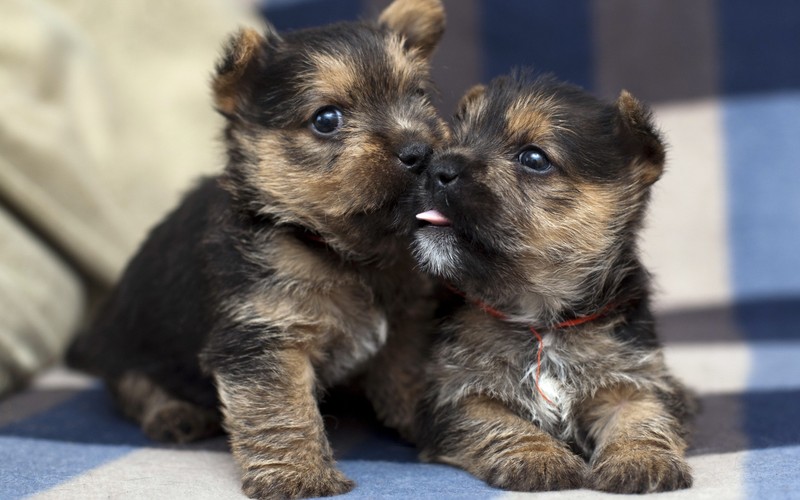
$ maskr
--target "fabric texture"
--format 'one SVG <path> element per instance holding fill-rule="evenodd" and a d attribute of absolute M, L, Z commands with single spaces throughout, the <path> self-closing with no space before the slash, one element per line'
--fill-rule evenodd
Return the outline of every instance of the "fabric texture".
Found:
<path fill-rule="evenodd" d="M 651 105 L 669 143 L 667 172 L 657 184 L 641 248 L 657 284 L 657 320 L 672 372 L 699 393 L 702 404 L 688 458 L 696 477 L 692 489 L 668 494 L 668 498 L 800 498 L 800 331 L 796 317 L 800 307 L 800 72 L 795 53 L 800 44 L 800 4 L 792 0 L 753 2 L 745 0 L 445 0 L 449 26 L 433 65 L 444 115 L 449 115 L 466 89 L 521 64 L 571 80 L 610 100 L 624 88 Z M 8 0 L 0 4 L 0 235 L 0 364 L 13 352 L 24 374 L 53 356 L 84 312 L 88 281 L 110 282 L 147 227 L 167 209 L 195 175 L 220 166 L 214 137 L 218 123 L 211 112 L 206 87 L 216 49 L 236 17 L 226 2 L 105 2 Z M 32 388 L 0 401 L 0 498 L 241 498 L 237 468 L 223 438 L 185 446 L 164 446 L 148 441 L 133 424 L 119 417 L 98 381 L 56 369 L 37 379 Z M 340 467 L 358 483 L 350 498 L 533 498 L 532 494 L 501 492 L 450 466 L 420 463 L 413 448 L 371 420 L 363 402 L 350 401 L 324 411 Z M 281 30 L 376 14 L 389 0 L 271 0 L 262 9 Z M 536 498 L 619 498 L 587 490 L 536 494 Z M 79 107 L 66 104 L 77 94 L 85 94 Z"/>
<path fill-rule="evenodd" d="M 215 140 L 222 122 L 210 106 L 208 79 L 224 37 L 239 25 L 253 21 L 240 6 L 219 0 L 163 2 L 90 2 L 75 0 L 10 0 L 0 3 L 0 206 L 3 216 L 3 241 L 0 247 L 0 296 L 5 297 L 0 318 L 0 394 L 18 386 L 40 367 L 57 359 L 86 309 L 86 295 L 109 287 L 148 228 L 169 209 L 196 176 L 221 169 L 222 161 Z"/>

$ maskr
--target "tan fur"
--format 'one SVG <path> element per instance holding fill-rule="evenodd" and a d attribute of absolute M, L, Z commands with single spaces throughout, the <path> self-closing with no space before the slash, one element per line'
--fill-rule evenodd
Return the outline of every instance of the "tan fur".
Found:
<path fill-rule="evenodd" d="M 387 193 L 382 187 L 390 189 L 397 184 L 398 176 L 391 169 L 390 159 L 387 152 L 379 146 L 367 145 L 353 137 L 349 160 L 342 165 L 350 168 L 339 168 L 322 175 L 297 164 L 283 154 L 264 160 L 256 171 L 254 180 L 261 189 L 272 196 L 279 207 L 317 231 L 324 228 L 329 218 L 343 218 L 354 213 L 375 210 L 385 198 L 395 193 Z M 282 139 L 289 138 L 311 153 L 330 147 L 298 132 L 287 132 L 263 137 L 254 144 L 254 148 L 282 152 Z M 368 183 L 362 184 L 349 181 L 356 176 L 366 178 L 375 175 L 358 161 L 367 157 L 372 162 L 383 162 L 387 167 L 384 172 L 387 178 L 385 186 Z"/>
<path fill-rule="evenodd" d="M 320 95 L 322 100 L 334 98 L 339 99 L 347 95 L 356 85 L 357 79 L 356 68 L 353 61 L 345 54 L 333 54 L 321 52 L 314 52 L 310 58 L 315 66 L 315 71 L 308 75 L 307 91 Z"/>
<path fill-rule="evenodd" d="M 598 255 L 605 251 L 613 242 L 614 233 L 609 225 L 619 216 L 618 207 L 623 206 L 624 202 L 618 198 L 617 193 L 610 193 L 590 183 L 566 183 L 560 188 L 567 192 L 577 191 L 582 201 L 574 207 L 562 208 L 563 218 L 569 220 L 571 224 L 541 224 L 542 211 L 549 208 L 560 209 L 558 205 L 551 206 L 547 205 L 531 207 L 531 215 L 527 220 L 531 221 L 531 225 L 538 223 L 537 231 L 532 228 L 526 233 L 533 237 L 526 243 L 527 248 L 538 249 L 543 247 L 542 242 L 546 242 L 546 248 L 556 248 L 563 252 L 569 252 L 575 262 L 582 255 Z"/>
<path fill-rule="evenodd" d="M 553 125 L 549 115 L 553 111 L 547 108 L 544 108 L 537 102 L 531 103 L 524 100 L 519 100 L 511 107 L 506 111 L 506 121 L 508 130 L 514 132 L 523 131 L 526 142 L 537 143 L 541 143 L 547 140 L 551 129 Z M 546 109 L 546 113 L 541 110 Z"/>
<path fill-rule="evenodd" d="M 335 282 L 329 279 L 330 274 L 335 273 L 341 277 L 342 273 L 336 273 L 337 266 L 332 262 L 321 261 L 308 246 L 287 234 L 282 237 L 275 238 L 265 255 L 252 256 L 253 258 L 272 263 L 278 276 L 279 281 L 296 286 L 303 284 L 305 289 L 327 294 L 339 288 L 339 282 Z M 352 281 L 352 277 L 346 276 L 346 281 Z"/>
<path fill-rule="evenodd" d="M 585 417 L 589 423 L 588 430 L 591 437 L 601 443 L 607 442 L 613 436 L 624 433 L 631 426 L 647 420 L 654 415 L 660 415 L 663 411 L 663 405 L 654 397 L 646 393 L 642 393 L 632 386 L 620 386 L 615 388 L 607 388 L 597 392 L 590 401 L 585 404 Z"/>
<path fill-rule="evenodd" d="M 389 199 L 394 199 L 404 184 L 403 175 L 394 164 L 396 160 L 382 143 L 376 142 L 376 137 L 358 132 L 360 122 L 368 117 L 355 116 L 345 117 L 345 126 L 352 131 L 344 141 L 343 156 L 336 166 L 323 174 L 296 162 L 287 154 L 282 152 L 286 143 L 301 147 L 310 154 L 326 156 L 332 146 L 302 130 L 289 130 L 271 134 L 241 135 L 237 138 L 247 149 L 255 151 L 272 151 L 276 153 L 263 159 L 252 173 L 254 183 L 277 202 L 277 207 L 316 230 L 321 231 L 334 219 L 341 219 L 356 213 L 376 211 Z M 317 108 L 332 100 L 336 102 L 347 101 L 353 88 L 368 88 L 352 70 L 345 56 L 336 58 L 330 55 L 314 54 L 314 62 L 318 65 L 309 85 L 319 97 L 299 113 L 310 117 Z M 419 126 L 419 116 L 410 116 L 410 111 L 400 108 L 391 111 L 390 115 L 399 117 L 387 126 L 385 133 L 400 135 L 410 132 L 429 142 L 437 140 L 433 133 Z M 405 55 L 402 60 L 406 70 L 418 75 L 425 69 Z M 367 179 L 380 178 L 382 182 L 352 182 L 351 179 Z M 395 80 L 399 87 L 404 87 L 407 76 Z M 434 117 L 432 108 L 429 116 Z"/>
<path fill-rule="evenodd" d="M 404 45 L 402 37 L 397 37 L 390 40 L 387 46 L 387 53 L 393 62 L 392 67 L 393 75 L 404 90 L 416 90 L 409 87 L 412 85 L 418 85 L 414 80 L 414 74 L 424 69 L 429 54 L 417 51 L 408 51 Z M 428 82 L 424 82 L 420 89 L 427 91 L 431 90 L 428 86 Z"/>
<path fill-rule="evenodd" d="M 652 148 L 661 152 L 662 156 L 637 156 L 631 169 L 634 178 L 617 180 L 613 189 L 570 175 L 555 175 L 523 190 L 518 188 L 519 180 L 515 170 L 516 158 L 507 152 L 486 158 L 486 168 L 471 173 L 476 180 L 492 191 L 502 194 L 504 203 L 495 208 L 499 213 L 495 220 L 487 223 L 493 225 L 493 230 L 505 236 L 496 243 L 512 254 L 516 263 L 515 275 L 527 278 L 509 289 L 518 294 L 522 288 L 532 294 L 521 303 L 542 302 L 545 310 L 557 310 L 588 285 L 584 280 L 587 275 L 599 271 L 598 257 L 612 250 L 618 235 L 631 221 L 641 216 L 638 208 L 646 199 L 647 189 L 652 181 L 647 177 L 650 168 L 639 166 L 648 161 L 661 161 L 652 169 L 663 170 L 663 150 L 657 140 L 651 140 L 644 129 L 650 117 L 644 107 L 630 95 L 624 93 L 618 102 L 623 128 L 637 136 L 637 140 L 652 142 Z M 564 116 L 565 110 L 551 95 L 517 95 L 503 112 L 505 126 L 501 138 L 510 145 L 534 144 L 544 149 L 554 164 L 573 167 L 575 152 L 563 148 L 557 139 L 558 135 L 580 135 L 581 131 L 572 129 Z M 477 85 L 462 98 L 457 115 L 460 121 L 459 126 L 466 130 L 487 114 L 486 85 Z M 516 314 L 520 301 L 510 299 L 501 295 L 491 297 Z M 448 149 L 454 153 L 474 154 L 457 143 Z M 567 206 L 563 199 L 580 199 L 579 203 Z M 466 136 L 467 132 L 461 132 L 456 135 Z"/>
<path fill-rule="evenodd" d="M 603 491 L 634 493 L 688 488 L 692 477 L 684 458 L 686 419 L 694 407 L 684 387 L 670 376 L 657 341 L 649 308 L 649 276 L 637 258 L 636 235 L 644 213 L 650 182 L 644 162 L 663 168 L 663 144 L 646 108 L 625 93 L 616 104 L 599 102 L 577 88 L 551 80 L 502 77 L 467 94 L 455 119 L 453 143 L 433 159 L 417 198 L 422 210 L 438 210 L 449 223 L 420 226 L 414 244 L 422 266 L 452 282 L 467 299 L 441 325 L 442 334 L 433 345 L 426 370 L 427 383 L 419 406 L 415 436 L 426 458 L 455 465 L 498 487 L 531 491 L 587 486 Z"/>
<path fill-rule="evenodd" d="M 387 106 L 382 111 L 393 120 L 386 122 L 381 136 L 366 132 L 364 124 L 370 117 L 352 111 L 345 116 L 343 137 L 337 142 L 324 141 L 306 129 L 262 131 L 243 129 L 233 131 L 237 145 L 259 159 L 245 170 L 250 183 L 269 199 L 262 211 L 281 222 L 300 225 L 320 234 L 332 253 L 309 248 L 294 235 L 268 234 L 269 240 L 248 258 L 274 273 L 270 287 L 230 301 L 225 308 L 241 325 L 279 329 L 284 348 L 294 348 L 314 371 L 315 387 L 325 388 L 345 381 L 364 369 L 372 374 L 366 391 L 381 418 L 399 427 L 411 428 L 411 415 L 401 416 L 395 409 L 408 407 L 397 403 L 398 386 L 409 387 L 403 370 L 384 371 L 369 360 L 378 355 L 389 337 L 396 346 L 407 328 L 419 329 L 424 317 L 414 315 L 416 301 L 425 299 L 402 239 L 386 237 L 377 240 L 360 218 L 389 210 L 408 184 L 408 173 L 399 168 L 393 150 L 407 135 L 433 145 L 445 134 L 421 124 L 421 117 L 441 124 L 428 104 L 411 108 Z M 348 491 L 353 484 L 334 468 L 317 413 L 293 413 L 294 425 L 306 426 L 305 433 L 320 434 L 305 446 L 296 443 L 285 461 L 299 466 L 279 469 L 257 457 L 282 453 L 273 447 L 278 434 L 266 428 L 257 429 L 258 441 L 231 430 L 232 440 L 241 441 L 236 456 L 244 469 L 244 490 L 252 496 L 268 496 L 273 489 L 289 496 L 326 495 Z M 314 66 L 306 76 L 308 100 L 297 113 L 310 119 L 316 109 L 332 102 L 344 107 L 365 97 L 371 90 L 348 62 L 348 58 L 315 53 L 312 59 Z M 399 54 L 393 37 L 388 37 L 387 54 L 394 62 L 397 93 L 412 92 L 428 67 L 413 54 Z M 266 386 L 256 378 L 247 384 L 263 390 L 289 415 L 294 401 L 281 401 L 284 387 Z M 300 149 L 311 158 L 327 158 L 335 151 L 337 160 L 333 165 L 310 166 L 296 160 L 286 145 Z M 225 415 L 226 422 L 232 422 L 248 411 L 245 399 L 260 395 L 249 395 L 243 399 L 230 397 L 225 405 L 234 405 Z M 381 259 L 378 267 L 361 273 L 350 261 Z M 271 415 L 272 408 L 261 408 L 262 414 Z M 398 138 L 396 142 L 386 142 L 385 136 Z M 308 458 L 322 453 L 322 461 Z M 419 299 L 412 297 L 409 292 L 419 293 Z"/>
<path fill-rule="evenodd" d="M 116 382 L 113 391 L 122 412 L 125 416 L 141 423 L 144 433 L 152 439 L 159 441 L 186 443 L 218 434 L 220 429 L 220 416 L 218 412 L 212 411 L 173 397 L 147 377 L 136 373 L 127 373 Z"/>
<path fill-rule="evenodd" d="M 478 110 L 467 110 L 467 108 L 477 102 L 478 102 L 478 98 L 484 94 L 486 90 L 486 86 L 482 84 L 477 84 L 470 88 L 459 101 L 456 108 L 467 114 L 471 114 L 476 112 Z"/>
<path fill-rule="evenodd" d="M 414 329 L 416 335 L 430 317 L 429 307 L 423 307 L 416 314 L 414 301 L 402 293 L 392 294 L 399 306 L 388 314 L 374 303 L 370 287 L 341 270 L 329 268 L 324 280 L 312 273 L 320 268 L 320 262 L 312 256 L 290 256 L 282 252 L 281 286 L 271 288 L 243 303 L 239 301 L 230 304 L 231 315 L 236 315 L 241 324 L 257 325 L 269 318 L 269 327 L 283 329 L 283 344 L 287 348 L 269 363 L 269 372 L 248 378 L 248 383 L 216 377 L 225 413 L 226 430 L 231 434 L 235 457 L 243 466 L 244 492 L 255 497 L 270 497 L 275 491 L 293 497 L 324 495 L 350 490 L 352 483 L 336 470 L 316 405 L 316 395 L 323 389 L 344 381 L 362 368 L 370 372 L 367 392 L 380 417 L 393 425 L 410 427 L 410 415 L 400 416 L 395 410 L 410 407 L 397 401 L 399 388 L 410 388 L 408 375 L 396 364 L 393 370 L 386 371 L 383 352 L 391 352 L 393 360 L 397 351 L 385 349 L 390 346 L 410 346 L 403 338 L 406 329 Z M 430 304 L 424 293 L 425 282 L 407 273 L 408 263 L 385 271 L 385 283 L 379 287 L 390 290 L 399 283 L 410 284 L 422 304 Z M 384 346 L 390 330 L 389 345 Z"/>
<path fill-rule="evenodd" d="M 642 493 L 671 490 L 692 485 L 691 471 L 682 458 L 687 444 L 675 430 L 679 427 L 657 398 L 632 386 L 621 385 L 616 387 L 603 389 L 582 406 L 582 417 L 591 438 L 595 440 L 597 449 L 591 460 L 593 485 L 596 489 L 626 493 Z"/>
<path fill-rule="evenodd" d="M 275 496 L 304 497 L 345 493 L 355 485 L 335 468 L 331 449 L 325 437 L 324 426 L 316 404 L 316 383 L 314 370 L 305 352 L 290 349 L 274 354 L 275 371 L 283 374 L 280 380 L 265 376 L 260 384 L 245 385 L 218 375 L 216 381 L 223 407 L 226 429 L 231 436 L 232 452 L 243 470 L 243 491 L 251 497 L 270 498 Z"/>
<path fill-rule="evenodd" d="M 247 324 L 257 324 L 267 321 L 270 327 L 287 330 L 285 343 L 306 352 L 324 387 L 330 387 L 356 371 L 383 346 L 387 339 L 388 321 L 386 311 L 376 304 L 372 288 L 352 274 L 331 266 L 306 250 L 295 253 L 275 252 L 273 264 L 282 264 L 274 286 L 260 291 L 243 302 L 239 298 L 229 306 L 230 314 Z M 283 244 L 284 250 L 291 245 Z"/>
<path fill-rule="evenodd" d="M 406 308 L 406 319 L 396 324 L 385 345 L 368 364 L 363 382 L 365 393 L 372 403 L 378 418 L 386 425 L 396 430 L 405 438 L 411 442 L 415 441 L 414 421 L 417 403 L 421 397 L 424 387 L 423 367 L 419 361 L 425 357 L 430 344 L 429 330 L 434 314 L 435 303 L 430 282 L 418 282 L 416 294 L 420 300 L 416 301 L 413 308 Z"/>
<path fill-rule="evenodd" d="M 433 312 L 417 304 L 426 302 L 424 279 L 412 269 L 407 240 L 388 232 L 400 199 L 414 179 L 407 166 L 400 163 L 399 149 L 410 143 L 435 146 L 448 132 L 424 93 L 428 85 L 429 56 L 441 35 L 444 21 L 440 2 L 395 1 L 386 10 L 379 21 L 390 29 L 382 43 L 379 61 L 364 62 L 362 52 L 310 45 L 306 62 L 297 78 L 297 92 L 302 95 L 292 113 L 304 125 L 268 129 L 246 121 L 247 111 L 241 104 L 228 130 L 229 147 L 245 160 L 233 166 L 242 180 L 223 179 L 234 195 L 243 187 L 258 192 L 255 211 L 279 224 L 246 252 L 247 260 L 270 274 L 269 284 L 226 300 L 224 310 L 239 327 L 253 331 L 268 329 L 270 341 L 281 348 L 267 375 L 253 374 L 238 380 L 219 370 L 215 374 L 235 455 L 244 470 L 244 491 L 254 497 L 335 495 L 349 490 L 353 483 L 336 470 L 316 405 L 316 393 L 366 371 L 371 374 L 366 390 L 381 419 L 403 429 L 412 428 L 411 404 L 398 404 L 397 393 L 410 386 L 410 373 L 402 369 L 385 370 L 371 359 L 382 359 L 384 345 L 400 346 L 407 330 L 419 331 Z M 311 121 L 319 109 L 333 105 L 342 111 L 342 126 L 331 138 L 314 132 Z M 318 235 L 323 244 L 310 244 L 295 233 L 297 226 Z M 375 77 L 364 64 L 385 67 L 379 88 L 374 88 Z M 366 104 L 379 102 L 379 111 Z M 268 364 L 254 358 L 253 365 Z M 250 94 L 240 95 L 244 103 Z"/>
<path fill-rule="evenodd" d="M 461 413 L 461 417 L 450 427 L 449 432 L 453 433 L 453 443 L 446 455 L 422 456 L 426 458 L 461 467 L 495 487 L 524 491 L 538 491 L 573 488 L 582 485 L 586 467 L 583 461 L 572 453 L 566 446 L 509 410 L 504 404 L 489 397 L 476 395 L 462 399 L 458 405 L 449 410 Z"/>
<path fill-rule="evenodd" d="M 664 163 L 665 149 L 662 143 L 653 140 L 647 133 L 647 126 L 650 119 L 650 114 L 636 98 L 626 90 L 622 90 L 616 104 L 622 118 L 622 126 L 626 128 L 634 135 L 645 143 L 645 151 L 636 166 L 636 172 L 642 185 L 649 186 L 656 182 L 662 174 L 664 169 Z"/>
<path fill-rule="evenodd" d="M 212 84 L 215 105 L 226 120 L 223 135 L 227 156 L 224 172 L 202 180 L 150 234 L 97 319 L 76 348 L 74 359 L 105 377 L 117 395 L 121 409 L 155 439 L 183 442 L 207 436 L 225 427 L 236 462 L 242 467 L 243 491 L 254 498 L 289 498 L 336 495 L 352 490 L 354 483 L 337 470 L 318 408 L 318 398 L 335 385 L 353 382 L 368 372 L 367 393 L 381 418 L 407 430 L 413 427 L 411 405 L 394 396 L 414 382 L 411 371 L 381 366 L 390 356 L 383 346 L 404 346 L 403 335 L 423 334 L 433 316 L 428 278 L 417 270 L 409 249 L 414 214 L 406 214 L 409 192 L 448 131 L 425 92 L 430 88 L 430 56 L 445 27 L 441 1 L 395 0 L 377 22 L 340 23 L 333 29 L 301 30 L 283 39 L 268 24 L 262 34 L 246 28 L 233 35 L 225 47 Z"/>
<path fill-rule="evenodd" d="M 443 34 L 445 19 L 444 9 L 441 0 L 396 0 L 380 16 L 379 21 L 395 31 L 403 33 L 409 45 L 417 50 L 425 57 L 429 57 Z"/>
<path fill-rule="evenodd" d="M 231 61 L 231 67 L 224 73 L 218 74 L 212 83 L 212 87 L 216 108 L 223 113 L 228 114 L 233 113 L 237 105 L 238 83 L 249 65 L 258 52 L 260 46 L 265 40 L 258 32 L 251 28 L 242 28 L 234 37 L 232 43 L 236 48 Z"/>

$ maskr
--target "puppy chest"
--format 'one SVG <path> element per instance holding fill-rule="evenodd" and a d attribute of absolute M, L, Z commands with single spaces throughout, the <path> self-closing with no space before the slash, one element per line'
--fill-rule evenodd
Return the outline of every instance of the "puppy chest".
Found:
<path fill-rule="evenodd" d="M 224 305 L 231 322 L 242 325 L 247 325 L 250 331 L 257 331 L 266 346 L 278 346 L 282 349 L 299 349 L 307 354 L 322 386 L 330 386 L 358 372 L 385 344 L 388 332 L 388 324 L 386 312 L 374 302 L 371 289 L 361 284 L 339 280 L 336 286 L 326 286 L 321 289 L 315 286 L 273 287 L 253 294 L 246 300 L 236 300 Z"/>
<path fill-rule="evenodd" d="M 543 359 L 541 363 L 534 362 L 525 369 L 520 385 L 520 397 L 529 413 L 531 421 L 551 435 L 562 436 L 567 433 L 572 426 L 570 422 L 577 397 L 577 387 L 566 377 Z"/>
<path fill-rule="evenodd" d="M 576 430 L 575 419 L 587 397 L 599 388 L 632 383 L 641 386 L 657 384 L 659 371 L 658 357 L 653 353 L 631 351 L 612 339 L 596 336 L 592 342 L 566 342 L 558 337 L 545 335 L 540 360 L 533 352 L 524 369 L 521 385 L 523 398 L 533 420 L 549 433 L 568 440 Z"/>
<path fill-rule="evenodd" d="M 579 404 L 589 392 L 606 378 L 603 367 L 597 366 L 592 360 L 595 356 L 576 355 L 572 345 L 566 345 L 553 335 L 542 335 L 543 344 L 540 354 L 536 344 L 532 345 L 523 365 L 520 367 L 521 379 L 519 396 L 530 415 L 531 420 L 548 433 L 563 439 L 568 439 L 575 432 L 576 426 L 575 420 Z"/>
<path fill-rule="evenodd" d="M 386 341 L 388 333 L 388 322 L 384 312 L 366 302 L 349 300 L 345 297 L 332 298 L 325 311 L 325 317 L 321 323 L 314 365 L 320 381 L 326 386 L 335 384 L 354 374 L 373 356 L 382 348 Z"/>

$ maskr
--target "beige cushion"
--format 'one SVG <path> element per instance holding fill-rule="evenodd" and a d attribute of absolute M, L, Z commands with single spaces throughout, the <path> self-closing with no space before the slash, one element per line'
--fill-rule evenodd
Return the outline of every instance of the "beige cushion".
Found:
<path fill-rule="evenodd" d="M 20 386 L 45 364 L 53 362 L 61 351 L 67 334 L 77 327 L 85 302 L 84 291 L 78 276 L 50 249 L 33 235 L 5 210 L 0 210 L 0 302 L 0 394 Z"/>
<path fill-rule="evenodd" d="M 28 373 L 60 353 L 85 310 L 84 288 L 105 289 L 112 283 L 149 227 L 173 206 L 195 177 L 222 168 L 218 137 L 221 121 L 210 104 L 208 81 L 222 41 L 237 26 L 254 22 L 242 2 L 215 0 L 139 0 L 132 2 L 111 2 L 104 0 L 5 0 L 0 3 L 0 205 L 7 210 L 2 217 L 0 256 L 0 297 L 14 297 L 13 302 L 4 301 L 0 323 L 0 380 L 7 380 L 23 366 Z"/>

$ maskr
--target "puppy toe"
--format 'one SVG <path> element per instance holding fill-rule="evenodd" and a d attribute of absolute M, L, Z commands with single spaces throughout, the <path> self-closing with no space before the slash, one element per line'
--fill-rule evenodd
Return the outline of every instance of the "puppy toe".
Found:
<path fill-rule="evenodd" d="M 295 467 L 267 470 L 262 469 L 247 471 L 244 476 L 242 489 L 245 494 L 254 499 L 295 498 L 321 497 L 339 495 L 351 491 L 356 484 L 333 466 L 323 466 L 315 469 L 304 467 Z"/>
<path fill-rule="evenodd" d="M 490 485 L 507 490 L 518 491 L 542 491 L 559 490 L 581 488 L 584 484 L 588 466 L 582 459 L 563 447 L 555 446 L 549 446 L 544 448 L 513 453 L 503 457 L 490 471 L 486 480 Z"/>
<path fill-rule="evenodd" d="M 150 438 L 157 441 L 166 442 L 186 443 L 212 436 L 221 432 L 220 424 L 218 415 L 214 412 L 183 401 L 172 400 L 154 408 L 145 415 L 142 424 L 143 432 Z"/>
<path fill-rule="evenodd" d="M 677 490 L 690 487 L 692 483 L 691 470 L 683 458 L 676 452 L 653 446 L 646 446 L 633 443 L 609 447 L 592 460 L 591 483 L 593 489 L 603 491 L 617 493 L 647 493 Z"/>

